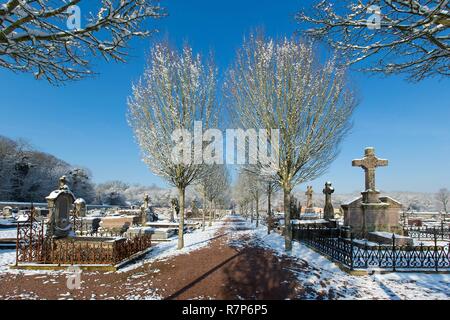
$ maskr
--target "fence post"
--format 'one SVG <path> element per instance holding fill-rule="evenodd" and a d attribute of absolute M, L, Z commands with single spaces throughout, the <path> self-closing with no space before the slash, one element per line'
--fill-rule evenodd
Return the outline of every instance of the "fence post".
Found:
<path fill-rule="evenodd" d="M 353 233 L 351 233 L 350 236 L 350 242 L 351 240 L 350 245 L 350 270 L 353 270 Z"/>
<path fill-rule="evenodd" d="M 396 262 L 395 251 L 396 253 L 395 246 L 395 235 L 393 232 L 392 239 L 392 250 L 393 266 L 393 271 L 396 271 Z"/>
<path fill-rule="evenodd" d="M 437 235 L 436 231 L 437 232 L 435 228 L 434 229 L 434 245 L 435 261 L 435 270 L 438 271 L 438 258 L 439 260 L 438 256 L 437 241 Z"/>
<path fill-rule="evenodd" d="M 15 265 L 18 266 L 19 252 L 19 236 L 20 232 L 19 227 L 20 229 L 19 222 L 17 222 L 17 226 L 16 243 L 16 261 Z"/>

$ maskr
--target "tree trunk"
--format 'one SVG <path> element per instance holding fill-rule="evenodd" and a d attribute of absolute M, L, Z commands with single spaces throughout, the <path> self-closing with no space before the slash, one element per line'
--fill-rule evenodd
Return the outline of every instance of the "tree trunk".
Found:
<path fill-rule="evenodd" d="M 285 236 L 285 251 L 289 251 L 288 252 L 292 250 L 292 231 L 290 217 L 291 219 L 290 204 L 290 200 L 291 196 L 290 194 L 290 190 L 285 189 L 283 190 L 284 194 L 284 204 Z"/>
<path fill-rule="evenodd" d="M 179 223 L 178 242 L 178 249 L 182 249 L 184 246 L 184 218 L 185 198 L 185 189 L 184 187 L 180 187 L 178 188 L 179 196 L 179 204 L 180 208 L 179 215 Z"/>
<path fill-rule="evenodd" d="M 256 192 L 256 201 L 255 205 L 256 209 L 256 226 L 258 229 L 259 223 L 259 194 L 260 193 Z"/>
<path fill-rule="evenodd" d="M 271 230 L 272 219 L 271 212 L 271 191 L 269 186 L 267 194 L 267 203 L 268 207 L 267 220 L 268 234 L 270 234 Z"/>
<path fill-rule="evenodd" d="M 212 201 L 210 201 L 209 220 L 209 225 L 211 228 L 212 224 L 212 216 L 213 212 L 212 207 Z"/>
<path fill-rule="evenodd" d="M 203 197 L 202 219 L 202 228 L 203 232 L 205 230 L 206 218 L 206 196 Z"/>
<path fill-rule="evenodd" d="M 254 217 L 254 208 L 253 201 L 251 201 L 250 212 L 251 223 L 253 223 Z"/>

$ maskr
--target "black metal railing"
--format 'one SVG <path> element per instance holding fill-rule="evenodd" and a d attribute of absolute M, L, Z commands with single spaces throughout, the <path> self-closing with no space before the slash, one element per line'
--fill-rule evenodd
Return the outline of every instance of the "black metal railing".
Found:
<path fill-rule="evenodd" d="M 415 239 L 422 240 L 433 240 L 437 236 L 437 240 L 445 240 L 450 241 L 450 228 L 442 223 L 437 227 L 427 227 L 425 226 L 421 227 L 411 226 L 407 226 L 403 228 L 404 234 Z"/>
<path fill-rule="evenodd" d="M 435 232 L 433 236 L 432 243 L 428 245 L 423 243 L 419 245 L 397 245 L 395 236 L 392 239 L 392 244 L 386 245 L 369 243 L 365 241 L 354 239 L 353 236 L 347 237 L 345 232 L 338 228 L 326 228 L 316 225 L 302 226 L 294 225 L 292 230 L 293 234 L 293 239 L 302 242 L 323 254 L 340 263 L 351 270 L 360 269 L 390 269 L 394 271 L 401 269 L 433 270 L 437 271 L 450 268 L 450 244 L 438 245 L 439 237 L 439 233 Z"/>

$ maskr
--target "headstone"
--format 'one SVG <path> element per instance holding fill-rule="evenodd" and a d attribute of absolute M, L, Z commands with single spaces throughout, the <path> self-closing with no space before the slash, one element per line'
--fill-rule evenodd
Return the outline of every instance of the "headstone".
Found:
<path fill-rule="evenodd" d="M 69 236 L 71 233 L 71 228 L 72 228 L 70 216 L 75 198 L 70 190 L 67 185 L 66 176 L 61 176 L 59 183 L 59 189 L 52 192 L 46 198 L 48 205 L 49 213 L 48 230 L 47 228 L 48 235 L 58 238 L 63 238 Z"/>
<path fill-rule="evenodd" d="M 77 217 L 85 217 L 86 215 L 86 203 L 84 199 L 82 198 L 77 198 L 74 203 L 75 207 L 75 212 Z"/>
<path fill-rule="evenodd" d="M 149 203 L 150 199 L 148 194 L 145 194 L 144 198 L 144 202 L 142 206 L 141 205 L 140 220 L 140 224 L 143 225 L 148 221 L 148 217 L 149 211 L 148 213 L 149 207 Z"/>
<path fill-rule="evenodd" d="M 8 206 L 5 206 L 3 209 L 3 216 L 6 218 L 12 217 L 12 213 L 13 211 L 12 207 Z"/>
<path fill-rule="evenodd" d="M 315 214 L 315 212 L 313 202 L 313 190 L 312 186 L 307 186 L 307 191 L 305 192 L 306 198 L 306 207 L 304 211 L 304 212 L 306 215 Z"/>
<path fill-rule="evenodd" d="M 341 206 L 344 212 L 344 226 L 350 226 L 352 231 L 357 235 L 365 237 L 371 232 L 377 231 L 394 232 L 401 232 L 400 221 L 400 217 L 402 205 L 397 201 L 387 196 L 381 197 L 375 187 L 375 168 L 379 166 L 387 166 L 388 161 L 384 159 L 378 159 L 375 155 L 374 148 L 365 148 L 365 157 L 362 159 L 353 160 L 351 165 L 363 167 L 365 174 L 365 190 L 361 192 L 362 196 L 355 199 Z"/>
<path fill-rule="evenodd" d="M 178 215 L 180 210 L 179 203 L 177 198 L 172 198 L 171 201 L 171 208 L 170 221 L 174 221 L 175 220 L 174 217 L 178 217 Z"/>
<path fill-rule="evenodd" d="M 332 205 L 331 198 L 331 196 L 334 191 L 334 189 L 331 182 L 327 182 L 325 183 L 325 187 L 323 190 L 323 194 L 325 194 L 325 198 L 324 215 L 324 219 L 328 220 L 333 219 L 334 219 L 334 209 Z"/>

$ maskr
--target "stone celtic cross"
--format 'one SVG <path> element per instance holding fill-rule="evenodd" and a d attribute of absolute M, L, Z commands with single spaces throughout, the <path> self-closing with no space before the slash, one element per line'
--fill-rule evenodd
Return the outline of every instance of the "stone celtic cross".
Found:
<path fill-rule="evenodd" d="M 364 158 L 360 159 L 356 159 L 352 161 L 352 166 L 356 166 L 364 168 L 365 173 L 365 187 L 366 191 L 376 191 L 375 184 L 375 171 L 376 167 L 383 166 L 388 166 L 388 160 L 384 159 L 380 159 L 375 156 L 374 148 L 369 147 L 365 149 L 365 154 Z"/>

